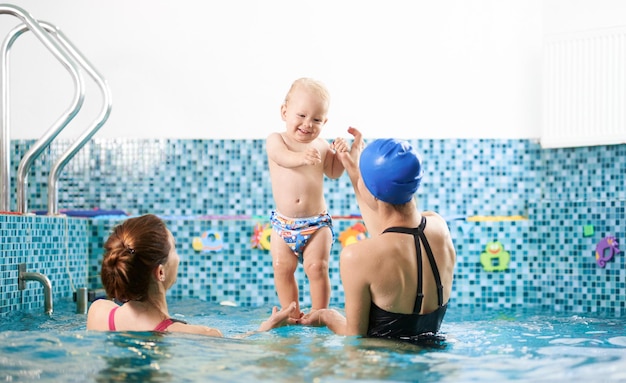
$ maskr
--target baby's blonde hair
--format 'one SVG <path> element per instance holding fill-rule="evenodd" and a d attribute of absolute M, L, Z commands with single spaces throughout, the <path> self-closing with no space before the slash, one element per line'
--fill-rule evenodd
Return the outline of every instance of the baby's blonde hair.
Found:
<path fill-rule="evenodd" d="M 295 90 L 300 89 L 304 89 L 312 92 L 322 99 L 328 106 L 330 102 L 330 95 L 327 89 L 324 84 L 317 80 L 310 78 L 303 77 L 298 79 L 293 82 L 285 98 L 285 104 L 287 104 L 291 95 L 292 95 Z"/>

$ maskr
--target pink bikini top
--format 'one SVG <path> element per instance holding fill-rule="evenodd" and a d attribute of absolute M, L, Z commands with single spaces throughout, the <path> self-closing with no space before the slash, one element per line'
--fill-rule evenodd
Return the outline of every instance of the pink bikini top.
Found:
<path fill-rule="evenodd" d="M 177 322 L 185 323 L 186 322 L 170 318 L 167 318 L 158 324 L 152 331 L 162 332 L 166 331 L 169 326 L 174 323 Z M 114 319 L 115 311 L 121 306 L 119 306 L 114 308 L 110 311 L 109 318 L 109 330 L 112 331 L 116 331 L 115 323 Z"/>

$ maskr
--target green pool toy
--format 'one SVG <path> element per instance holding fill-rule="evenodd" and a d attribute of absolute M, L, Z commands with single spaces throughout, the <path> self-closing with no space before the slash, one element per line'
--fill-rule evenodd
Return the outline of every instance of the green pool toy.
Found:
<path fill-rule="evenodd" d="M 487 244 L 485 248 L 485 252 L 481 253 L 480 257 L 480 261 L 485 271 L 491 272 L 496 271 L 503 271 L 507 269 L 509 265 L 510 259 L 510 254 L 504 250 L 503 245 L 498 241 L 492 241 Z"/>

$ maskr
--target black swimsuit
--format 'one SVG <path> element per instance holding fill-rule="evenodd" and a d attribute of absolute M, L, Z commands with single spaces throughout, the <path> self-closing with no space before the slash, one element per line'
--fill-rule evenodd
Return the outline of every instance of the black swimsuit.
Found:
<path fill-rule="evenodd" d="M 426 225 L 426 219 L 423 215 L 420 225 L 416 228 L 394 227 L 386 229 L 383 233 L 392 232 L 410 234 L 414 236 L 417 256 L 417 277 L 418 281 L 417 292 L 413 313 L 407 314 L 389 312 L 380 308 L 372 301 L 371 304 L 367 336 L 403 339 L 410 340 L 417 340 L 436 334 L 439 330 L 447 309 L 447 303 L 443 305 L 443 287 L 441 283 L 440 275 L 430 246 L 423 232 Z M 433 312 L 426 314 L 420 314 L 423 298 L 422 253 L 421 255 L 420 239 L 424 246 L 436 282 L 438 298 L 438 308 Z"/>

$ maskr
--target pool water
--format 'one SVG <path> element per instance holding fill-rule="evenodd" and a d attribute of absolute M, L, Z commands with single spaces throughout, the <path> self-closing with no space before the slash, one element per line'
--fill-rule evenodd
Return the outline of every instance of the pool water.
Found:
<path fill-rule="evenodd" d="M 399 342 L 338 336 L 326 329 L 290 326 L 240 339 L 232 338 L 254 329 L 269 315 L 270 307 L 256 308 L 230 307 L 194 300 L 171 302 L 169 311 L 181 319 L 220 328 L 227 338 L 222 339 L 190 335 L 142 333 L 106 333 L 85 331 L 85 315 L 75 314 L 73 302 L 55 302 L 55 314 L 49 318 L 42 312 L 17 312 L 0 319 L 0 381 L 23 382 L 101 382 L 124 381 L 159 382 L 400 382 L 501 382 L 505 381 L 528 382 L 626 381 L 626 327 L 624 318 L 551 313 L 525 310 L 487 310 L 450 307 L 442 328 L 447 340 L 441 347 L 422 347 Z"/>

